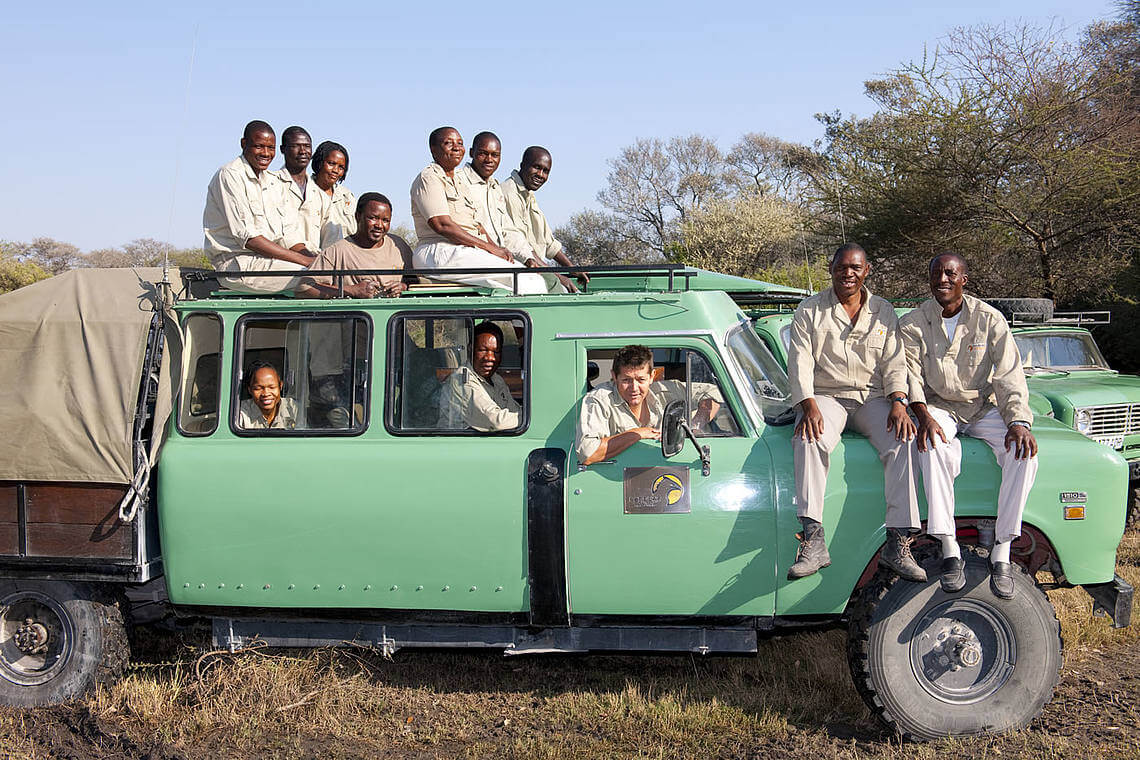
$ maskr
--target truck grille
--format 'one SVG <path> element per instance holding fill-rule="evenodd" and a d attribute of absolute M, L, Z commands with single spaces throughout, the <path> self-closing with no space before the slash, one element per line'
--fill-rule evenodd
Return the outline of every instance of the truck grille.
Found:
<path fill-rule="evenodd" d="M 1086 435 L 1093 439 L 1119 449 L 1123 446 L 1123 437 L 1140 433 L 1140 404 L 1117 404 L 1085 408 L 1091 415 L 1091 426 Z"/>

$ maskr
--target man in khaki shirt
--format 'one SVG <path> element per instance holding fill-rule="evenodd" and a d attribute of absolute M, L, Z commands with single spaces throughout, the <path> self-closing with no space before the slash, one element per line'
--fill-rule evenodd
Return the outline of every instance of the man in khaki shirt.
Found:
<path fill-rule="evenodd" d="M 266 122 L 255 120 L 246 125 L 241 142 L 242 155 L 220 168 L 210 182 L 203 216 L 204 236 L 204 251 L 218 271 L 290 271 L 303 269 L 312 262 L 314 254 L 307 250 L 298 235 L 295 220 L 285 196 L 285 183 L 268 169 L 276 153 L 274 132 Z M 239 277 L 220 277 L 218 281 L 223 287 L 249 292 L 278 292 L 296 287 L 296 279 L 287 277 L 261 277 L 251 275 Z"/>
<path fill-rule="evenodd" d="M 377 270 L 410 268 L 412 252 L 408 244 L 398 237 L 388 234 L 392 214 L 391 203 L 387 197 L 379 193 L 369 192 L 361 196 L 356 209 L 356 232 L 324 249 L 317 257 L 310 270 Z M 343 276 L 345 296 L 356 298 L 385 297 L 398 297 L 416 279 L 409 275 L 380 275 L 363 274 Z M 334 298 L 339 296 L 338 278 L 331 275 L 316 275 L 302 279 L 295 292 L 296 297 L 311 298 Z"/>
<path fill-rule="evenodd" d="M 1037 471 L 1037 443 L 1031 432 L 1032 413 L 1028 404 L 1028 390 L 1017 347 L 1004 317 L 990 306 L 962 291 L 968 280 L 968 264 L 956 253 L 944 253 L 931 260 L 929 273 L 932 298 L 900 319 L 900 329 L 911 375 L 911 407 L 918 420 L 916 446 L 928 504 L 928 533 L 942 540 L 943 554 L 941 585 L 947 593 L 955 593 L 965 586 L 964 565 L 956 539 L 954 481 L 961 470 L 960 434 L 983 439 L 993 451 L 1003 473 L 997 499 L 995 542 L 991 555 L 991 591 L 1000 598 L 1013 598 L 1014 588 L 1009 558 L 1011 541 L 1020 535 L 1022 514 Z"/>
<path fill-rule="evenodd" d="M 493 242 L 477 216 L 479 207 L 462 172 L 458 170 L 464 155 L 463 139 L 453 127 L 439 127 L 428 138 L 433 160 L 417 177 L 411 187 L 412 215 L 418 241 L 413 257 L 416 268 L 441 270 L 434 276 L 438 279 L 485 287 L 512 288 L 511 276 L 489 274 L 451 274 L 444 270 L 462 268 L 517 268 L 522 266 L 508 249 Z M 544 280 L 536 274 L 518 275 L 519 294 L 547 293 L 548 289 Z"/>
<path fill-rule="evenodd" d="M 514 399 L 505 381 L 497 372 L 502 357 L 503 335 L 499 327 L 489 322 L 483 322 L 475 327 L 473 336 L 472 367 L 460 367 L 450 374 L 440 395 L 440 427 L 453 430 L 470 428 L 484 432 L 514 429 L 520 425 L 521 407 Z"/>
<path fill-rule="evenodd" d="M 555 238 L 546 217 L 537 204 L 535 193 L 546 183 L 552 168 L 552 159 L 549 151 L 540 146 L 531 146 L 524 151 L 519 169 L 512 172 L 511 176 L 502 186 L 508 212 L 515 223 L 524 233 L 529 246 L 540 259 L 554 265 L 573 266 L 563 250 L 561 243 Z M 584 285 L 590 280 L 585 273 L 578 273 L 577 277 Z"/>
<path fill-rule="evenodd" d="M 299 210 L 306 197 L 309 186 L 307 171 L 312 155 L 312 138 L 304 128 L 295 125 L 287 128 L 282 133 L 280 149 L 284 160 L 284 167 L 274 172 L 287 186 L 287 196 L 291 201 L 291 205 L 295 210 Z"/>
<path fill-rule="evenodd" d="M 659 440 L 662 414 L 669 402 L 687 397 L 685 383 L 676 380 L 652 381 L 654 366 L 651 349 L 643 345 L 628 345 L 617 351 L 612 362 L 612 380 L 589 391 L 583 399 L 577 427 L 575 448 L 580 464 L 589 465 L 615 457 L 641 440 Z M 707 383 L 692 383 L 693 393 L 697 408 L 692 424 L 694 431 L 703 431 L 712 419 L 716 417 L 723 401 L 715 385 Z"/>
<path fill-rule="evenodd" d="M 871 269 L 861 246 L 848 243 L 836 250 L 831 262 L 832 287 L 801 302 L 791 322 L 788 364 L 792 403 L 798 407 L 793 439 L 797 513 L 803 525 L 800 549 L 788 573 L 789 580 L 805 577 L 830 564 L 822 525 L 824 497 L 831 454 L 847 426 L 867 436 L 884 464 L 887 540 L 879 562 L 909 581 L 924 582 L 927 575 L 910 554 L 911 533 L 920 529 L 911 440 L 916 428 L 906 413 L 908 380 L 905 357 L 898 334 L 896 313 L 888 302 L 870 294 L 863 284 Z"/>

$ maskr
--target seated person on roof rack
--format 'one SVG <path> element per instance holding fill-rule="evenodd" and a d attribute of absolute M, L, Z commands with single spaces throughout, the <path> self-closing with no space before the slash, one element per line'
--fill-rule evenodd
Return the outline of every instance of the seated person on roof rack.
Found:
<path fill-rule="evenodd" d="M 429 135 L 429 145 L 433 160 L 417 177 L 411 187 L 412 215 L 418 240 L 413 259 L 416 268 L 441 270 L 435 275 L 436 279 L 482 287 L 511 288 L 513 277 L 508 274 L 453 274 L 444 270 L 464 268 L 520 268 L 524 265 L 537 266 L 538 260 L 517 261 L 512 252 L 492 242 L 484 227 L 477 219 L 478 207 L 464 173 L 457 170 L 464 157 L 463 139 L 453 127 L 439 127 Z M 548 289 L 543 277 L 533 274 L 518 275 L 518 293 L 523 294 L 547 293 Z"/>
<path fill-rule="evenodd" d="M 686 383 L 678 380 L 653 381 L 654 363 L 651 349 L 643 345 L 628 345 L 619 350 L 612 360 L 612 380 L 589 391 L 583 399 L 577 430 L 576 451 L 580 463 L 587 465 L 610 459 L 644 439 L 660 440 L 660 425 L 665 406 L 673 400 L 686 398 Z M 694 431 L 704 430 L 717 415 L 723 401 L 715 384 L 695 382 L 691 384 L 696 409 L 692 423 Z"/>
<path fill-rule="evenodd" d="M 329 270 L 385 270 L 410 268 L 412 252 L 406 242 L 396 236 L 388 235 L 392 214 L 391 201 L 381 193 L 369 192 L 361 196 L 355 211 L 356 231 L 326 248 L 319 254 L 310 269 L 314 271 Z M 387 297 L 398 297 L 416 278 L 410 275 L 362 275 L 319 275 L 303 278 L 295 291 L 296 297 L 311 298 L 335 298 L 339 296 L 338 281 L 343 278 L 345 296 L 354 298 Z"/>
<path fill-rule="evenodd" d="M 247 374 L 247 388 L 251 397 L 241 401 L 239 408 L 239 427 L 246 429 L 291 429 L 295 427 L 297 415 L 295 400 L 281 397 L 282 387 L 279 374 L 272 364 L 262 361 L 255 361 L 251 365 Z"/>
<path fill-rule="evenodd" d="M 287 196 L 288 186 L 278 175 L 267 170 L 277 152 L 274 130 L 265 121 L 255 120 L 247 124 L 240 142 L 242 154 L 219 169 L 209 183 L 203 219 L 204 233 L 203 249 L 218 272 L 301 270 L 311 263 L 315 254 L 306 249 L 300 231 L 297 212 Z M 218 283 L 223 287 L 246 292 L 274 293 L 292 289 L 296 284 L 296 278 L 246 275 L 239 277 L 218 277 Z"/>
<path fill-rule="evenodd" d="M 505 380 L 497 372 L 502 359 L 504 337 L 501 328 L 490 322 L 483 322 L 475 327 L 473 336 L 472 367 L 461 367 L 450 374 L 440 395 L 440 427 L 453 430 L 469 428 L 484 432 L 513 429 L 519 426 L 521 407 L 512 396 Z"/>

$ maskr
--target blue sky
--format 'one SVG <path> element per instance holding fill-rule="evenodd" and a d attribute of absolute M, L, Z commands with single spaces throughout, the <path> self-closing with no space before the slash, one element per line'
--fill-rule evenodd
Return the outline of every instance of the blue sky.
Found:
<path fill-rule="evenodd" d="M 202 244 L 201 214 L 207 184 L 216 168 L 237 155 L 241 128 L 251 118 L 267 119 L 279 132 L 291 123 L 306 126 L 316 142 L 333 138 L 350 150 L 349 190 L 385 192 L 395 202 L 394 222 L 410 223 L 407 188 L 428 160 L 426 134 L 441 123 L 455 125 L 466 138 L 486 128 L 499 133 L 505 149 L 499 177 L 505 179 L 527 145 L 543 144 L 554 154 L 553 173 L 538 198 L 554 225 L 596 202 L 611 157 L 639 137 L 663 137 L 700 132 L 727 149 L 741 134 L 755 130 L 806 143 L 820 137 L 817 112 L 869 113 L 861 83 L 919 56 L 954 26 L 1022 20 L 1068 28 L 1068 34 L 1115 12 L 1113 0 L 960 0 L 954 3 L 877 2 L 750 3 L 586 2 L 556 5 L 510 2 L 460 5 L 370 3 L 188 3 L 183 7 L 157 3 L 23 3 L 5 9 L 0 57 L 0 141 L 11 149 L 2 160 L 4 182 L 0 184 L 0 239 L 27 240 L 42 234 L 92 250 L 148 236 L 188 247 Z"/>

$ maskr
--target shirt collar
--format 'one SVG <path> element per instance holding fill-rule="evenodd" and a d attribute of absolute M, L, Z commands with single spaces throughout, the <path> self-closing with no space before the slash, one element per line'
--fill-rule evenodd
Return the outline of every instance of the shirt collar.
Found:
<path fill-rule="evenodd" d="M 515 181 L 518 186 L 519 192 L 524 199 L 529 200 L 533 195 L 533 191 L 529 190 L 524 183 L 518 170 L 512 170 L 511 179 Z"/>

